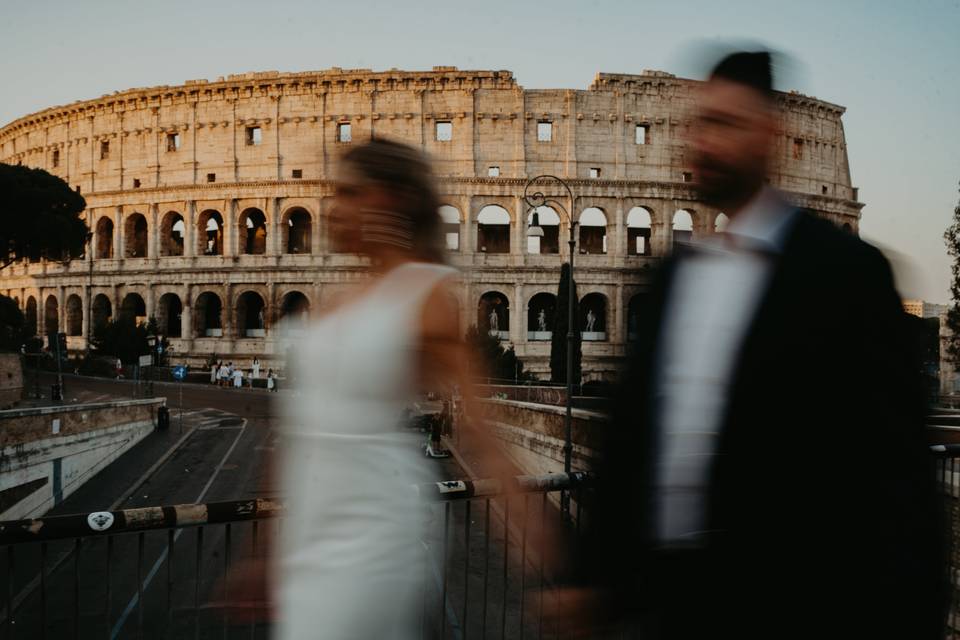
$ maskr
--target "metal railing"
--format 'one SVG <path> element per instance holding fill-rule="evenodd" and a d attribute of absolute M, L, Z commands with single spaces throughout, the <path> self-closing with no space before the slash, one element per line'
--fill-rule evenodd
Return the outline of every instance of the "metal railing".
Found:
<path fill-rule="evenodd" d="M 135 638 L 268 637 L 270 625 L 267 613 L 233 593 L 227 578 L 238 566 L 262 561 L 283 526 L 284 506 L 275 500 L 252 500 L 131 509 L 0 523 L 0 602 L 0 638 Z M 430 514 L 431 526 L 424 540 L 424 581 L 420 636 L 427 638 L 530 638 L 550 636 L 543 617 L 544 599 L 553 585 L 553 572 L 538 543 L 553 531 L 575 532 L 580 526 L 580 494 L 593 483 L 587 473 L 513 477 L 505 486 L 499 480 L 445 481 L 416 487 Z M 557 494 L 571 491 L 577 515 L 572 523 L 561 523 Z"/>

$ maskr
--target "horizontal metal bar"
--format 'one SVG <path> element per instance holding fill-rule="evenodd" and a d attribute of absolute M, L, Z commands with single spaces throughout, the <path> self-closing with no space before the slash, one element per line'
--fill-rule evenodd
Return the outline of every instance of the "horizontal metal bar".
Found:
<path fill-rule="evenodd" d="M 566 489 L 592 486 L 595 480 L 595 475 L 584 472 L 571 472 L 570 474 L 562 473 L 547 474 L 538 476 L 526 475 L 512 477 L 504 483 L 498 479 L 456 480 L 422 484 L 415 487 L 422 500 L 429 501 L 445 501 L 494 496 L 509 493 L 531 493 L 556 491 Z"/>
<path fill-rule="evenodd" d="M 57 516 L 28 520 L 0 522 L 0 545 L 68 538 L 97 536 L 139 531 L 175 528 L 270 518 L 281 516 L 285 507 L 279 501 L 265 499 L 150 507 L 84 514 Z"/>
<path fill-rule="evenodd" d="M 929 446 L 929 449 L 934 456 L 940 458 L 960 458 L 960 444 L 937 444 Z"/>

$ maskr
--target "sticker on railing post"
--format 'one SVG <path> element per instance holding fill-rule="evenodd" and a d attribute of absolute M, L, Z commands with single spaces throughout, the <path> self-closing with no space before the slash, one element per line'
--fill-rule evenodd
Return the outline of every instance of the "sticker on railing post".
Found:
<path fill-rule="evenodd" d="M 441 494 L 456 492 L 463 492 L 467 489 L 465 481 L 445 481 L 437 483 L 438 489 Z"/>
<path fill-rule="evenodd" d="M 110 528 L 114 521 L 114 517 L 112 513 L 108 512 L 95 512 L 87 515 L 87 522 L 90 528 L 94 531 L 104 531 Z"/>

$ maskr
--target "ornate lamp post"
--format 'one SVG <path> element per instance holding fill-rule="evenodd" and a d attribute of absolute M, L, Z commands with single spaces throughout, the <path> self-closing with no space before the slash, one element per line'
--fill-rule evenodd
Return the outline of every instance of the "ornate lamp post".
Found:
<path fill-rule="evenodd" d="M 568 290 L 568 314 L 566 364 L 566 401 L 564 455 L 564 474 L 571 475 L 572 442 L 572 412 L 574 348 L 575 337 L 574 296 L 574 261 L 577 223 L 573 220 L 574 202 L 574 195 L 568 184 L 560 178 L 552 175 L 541 175 L 530 179 L 525 185 L 523 197 L 525 202 L 533 211 L 533 216 L 527 231 L 527 237 L 543 237 L 544 233 L 539 224 L 539 216 L 537 209 L 548 204 L 556 206 L 565 213 L 570 224 L 568 245 L 569 249 L 570 279 Z M 539 190 L 530 191 L 538 188 L 533 185 L 551 182 L 559 184 L 566 192 L 569 207 L 565 207 L 558 201 Z M 561 496 L 561 516 L 570 521 L 570 497 L 568 491 L 562 491 Z"/>

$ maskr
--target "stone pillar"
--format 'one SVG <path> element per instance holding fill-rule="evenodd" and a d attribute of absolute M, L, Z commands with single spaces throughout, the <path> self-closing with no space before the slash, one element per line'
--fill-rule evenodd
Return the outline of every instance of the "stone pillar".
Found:
<path fill-rule="evenodd" d="M 510 253 L 515 256 L 522 256 L 526 254 L 526 227 L 525 204 L 522 198 L 516 197 L 514 207 L 514 219 L 511 223 L 510 234 Z"/>
<path fill-rule="evenodd" d="M 668 255 L 672 248 L 672 225 L 670 221 L 656 220 L 651 221 L 651 256 L 662 257 Z"/>
<path fill-rule="evenodd" d="M 238 211 L 236 199 L 230 199 L 226 204 L 223 219 L 224 224 L 223 235 L 223 256 L 234 256 L 239 255 L 239 226 L 237 220 Z"/>
<path fill-rule="evenodd" d="M 123 225 L 124 221 L 122 206 L 117 206 L 116 208 L 114 232 L 114 259 L 123 259 L 125 256 Z"/>
<path fill-rule="evenodd" d="M 45 298 L 42 289 L 37 289 L 37 302 L 36 335 L 43 337 L 45 334 Z"/>
<path fill-rule="evenodd" d="M 155 301 L 156 295 L 154 287 L 152 284 L 148 284 L 144 301 L 146 314 L 148 320 L 155 315 L 156 307 L 155 309 L 156 299 Z"/>
<path fill-rule="evenodd" d="M 460 207 L 462 219 L 460 227 L 460 251 L 462 255 L 472 255 L 475 253 L 476 245 L 475 231 L 476 227 L 472 220 L 470 199 L 468 197 L 465 203 L 460 201 Z"/>
<path fill-rule="evenodd" d="M 184 214 L 184 256 L 196 256 L 197 232 L 196 225 L 197 221 L 196 202 L 192 200 L 187 202 L 187 204 Z"/>
<path fill-rule="evenodd" d="M 622 198 L 617 198 L 616 205 L 613 214 L 613 220 L 608 220 L 608 237 L 607 244 L 608 254 L 613 257 L 613 264 L 620 264 L 622 258 L 626 255 L 627 245 L 626 225 L 624 207 Z"/>
<path fill-rule="evenodd" d="M 159 223 L 158 205 L 151 204 L 148 215 L 147 253 L 146 257 L 154 259 L 158 258 L 160 253 L 159 248 Z"/>
<path fill-rule="evenodd" d="M 92 260 L 97 255 L 98 243 L 96 229 L 98 218 L 93 214 L 93 210 L 91 210 L 91 220 L 90 229 L 91 233 L 89 254 L 88 258 Z"/>
<path fill-rule="evenodd" d="M 60 286 L 57 288 L 58 310 L 58 332 L 66 332 L 66 314 L 65 291 L 64 286 Z"/>
<path fill-rule="evenodd" d="M 194 337 L 194 329 L 192 315 L 192 306 L 189 298 L 183 302 L 181 320 L 181 333 L 182 349 L 181 353 L 185 353 L 190 351 L 192 346 L 192 340 Z"/>
<path fill-rule="evenodd" d="M 85 285 L 83 288 L 82 303 L 82 311 L 81 334 L 86 341 L 87 348 L 89 349 L 91 336 L 91 321 L 92 308 L 90 287 Z"/>
<path fill-rule="evenodd" d="M 509 333 L 511 342 L 516 346 L 526 343 L 526 311 L 524 303 L 523 284 L 519 283 L 514 285 L 514 291 L 513 300 L 510 306 L 510 320 Z"/>
<path fill-rule="evenodd" d="M 281 207 L 280 198 L 269 198 L 270 217 L 267 223 L 267 244 L 266 251 L 267 255 L 278 256 L 282 253 L 280 231 L 280 225 Z"/>
<path fill-rule="evenodd" d="M 623 298 L 623 286 L 622 282 L 617 282 L 615 290 L 615 295 L 610 304 L 607 321 L 608 330 L 612 329 L 612 335 L 609 336 L 609 342 L 617 346 L 623 345 L 626 341 L 626 337 L 624 333 L 624 326 L 625 304 Z M 615 314 L 612 319 L 610 314 Z"/>
<path fill-rule="evenodd" d="M 326 253 L 327 249 L 322 243 L 321 226 L 321 220 L 323 216 L 322 207 L 322 200 L 318 200 L 318 205 L 316 208 L 316 213 L 311 216 L 311 254 L 316 255 Z"/>

